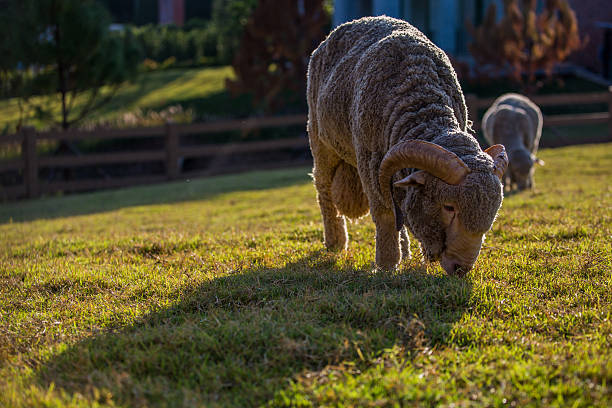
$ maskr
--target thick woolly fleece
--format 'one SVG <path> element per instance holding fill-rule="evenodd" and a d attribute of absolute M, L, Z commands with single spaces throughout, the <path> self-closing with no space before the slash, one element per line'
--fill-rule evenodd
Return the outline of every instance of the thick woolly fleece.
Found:
<path fill-rule="evenodd" d="M 484 233 L 489 229 L 501 204 L 502 196 L 500 181 L 492 172 L 493 162 L 490 156 L 482 151 L 476 139 L 468 133 L 467 108 L 457 77 L 445 53 L 414 27 L 404 21 L 382 16 L 362 18 L 342 25 L 335 29 L 312 54 L 308 72 L 309 138 L 315 164 L 313 174 L 324 223 L 326 246 L 339 249 L 346 246 L 346 227 L 342 214 L 352 217 L 364 215 L 368 209 L 363 204 L 364 193 L 377 229 L 377 264 L 379 260 L 378 250 L 388 244 L 397 246 L 397 238 L 386 238 L 397 232 L 386 227 L 393 224 L 392 203 L 384 201 L 378 182 L 378 172 L 385 153 L 397 143 L 411 139 L 419 139 L 435 143 L 457 154 L 472 170 L 460 186 L 451 186 L 429 175 L 426 185 L 394 190 L 395 200 L 402 203 L 406 224 L 421 243 L 428 258 L 437 260 L 444 247 L 444 233 L 439 214 L 441 203 L 451 203 L 458 206 L 460 220 L 469 231 Z M 407 235 L 403 229 L 401 245 L 404 252 L 407 248 Z M 407 176 L 410 168 L 398 173 L 395 178 Z M 341 202 L 339 198 L 355 203 Z"/>
<path fill-rule="evenodd" d="M 542 114 L 538 106 L 525 96 L 513 93 L 503 95 L 496 99 L 483 117 L 483 128 L 485 139 L 491 144 L 504 144 L 509 158 L 509 167 L 506 174 L 512 183 L 528 187 L 533 186 L 534 159 L 537 152 L 541 135 L 543 121 Z"/>

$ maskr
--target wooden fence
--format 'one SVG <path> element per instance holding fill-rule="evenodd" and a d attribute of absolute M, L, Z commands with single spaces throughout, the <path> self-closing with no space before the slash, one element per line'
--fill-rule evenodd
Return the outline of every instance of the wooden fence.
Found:
<path fill-rule="evenodd" d="M 594 104 L 607 104 L 609 108 L 607 112 L 544 116 L 544 126 L 554 126 L 583 125 L 608 123 L 610 140 L 612 140 L 612 85 L 607 92 L 587 93 L 556 94 L 552 95 L 537 95 L 529 98 L 540 107 L 553 106 L 570 106 Z M 481 130 L 480 115 L 474 115 L 474 113 L 487 108 L 492 104 L 495 98 L 479 98 L 475 95 L 467 95 L 466 96 L 466 102 L 474 130 Z"/>
<path fill-rule="evenodd" d="M 303 125 L 305 130 L 306 114 L 257 118 L 192 124 L 175 124 L 169 123 L 164 126 L 141 128 L 86 131 L 78 130 L 39 132 L 28 126 L 16 134 L 0 137 L 0 145 L 21 144 L 21 157 L 14 159 L 0 161 L 0 173 L 20 172 L 23 182 L 16 185 L 0 187 L 4 200 L 22 197 L 34 197 L 60 191 L 69 192 L 118 187 L 171 180 L 205 174 L 212 174 L 249 169 L 248 166 L 228 166 L 193 172 L 183 171 L 181 164 L 185 159 L 207 157 L 226 157 L 237 154 L 267 152 L 286 149 L 306 149 L 309 144 L 305 135 L 285 139 L 188 146 L 181 145 L 181 136 L 236 131 L 248 132 L 257 129 Z M 543 126 L 586 125 L 608 123 L 608 141 L 612 141 L 612 86 L 607 92 L 533 96 L 532 101 L 541 106 L 553 106 L 593 104 L 607 104 L 608 112 L 545 116 Z M 164 138 L 162 149 L 76 155 L 42 156 L 37 153 L 38 142 L 45 140 L 67 141 L 151 138 Z M 50 182 L 41 180 L 39 176 L 41 168 L 67 168 L 81 166 L 142 163 L 147 162 L 164 162 L 165 173 L 134 177 L 96 178 L 79 180 Z M 473 95 L 466 95 L 466 100 L 475 131 L 480 129 L 480 117 L 477 112 L 490 106 L 495 98 L 479 98 Z M 277 161 L 256 167 L 261 169 L 285 166 L 291 164 L 307 164 L 307 160 L 290 162 Z"/>
<path fill-rule="evenodd" d="M 240 170 L 249 170 L 243 166 L 235 165 L 201 171 L 183 172 L 181 164 L 185 159 L 204 157 L 226 157 L 234 154 L 265 152 L 286 149 L 302 149 L 308 147 L 308 141 L 305 135 L 306 114 L 284 116 L 255 118 L 191 124 L 178 124 L 168 123 L 163 126 L 140 128 L 85 131 L 76 130 L 39 132 L 30 127 L 24 127 L 21 132 L 0 138 L 0 144 L 21 144 L 21 158 L 0 161 L 0 173 L 11 171 L 21 172 L 23 183 L 17 185 L 0 187 L 4 199 L 12 199 L 22 197 L 33 197 L 61 191 L 70 192 L 92 190 L 158 182 L 207 174 L 214 174 Z M 42 141 L 118 140 L 139 138 L 163 138 L 163 145 L 161 149 L 75 155 L 41 156 L 37 152 L 37 145 Z M 137 177 L 95 178 L 81 180 L 46 182 L 39 178 L 41 168 L 67 168 L 81 166 L 146 163 L 149 162 L 164 162 L 165 174 L 151 174 Z M 303 124 L 304 132 L 301 136 L 281 139 L 217 144 L 205 144 L 197 146 L 182 146 L 181 136 L 197 134 L 207 134 L 234 131 L 248 132 L 256 129 L 291 126 Z M 281 162 L 273 162 L 258 167 L 270 168 L 290 164 Z M 307 164 L 309 161 L 303 161 L 291 164 Z"/>

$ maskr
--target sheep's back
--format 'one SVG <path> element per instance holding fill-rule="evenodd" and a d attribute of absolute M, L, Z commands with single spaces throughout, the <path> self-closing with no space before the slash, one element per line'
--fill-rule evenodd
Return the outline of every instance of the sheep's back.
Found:
<path fill-rule="evenodd" d="M 312 54 L 308 71 L 308 97 L 310 120 L 315 122 L 318 135 L 324 142 L 333 147 L 336 152 L 346 161 L 354 165 L 356 164 L 350 125 L 349 112 L 355 89 L 355 84 L 358 80 L 356 75 L 355 68 L 366 49 L 390 33 L 397 24 L 390 20 L 387 24 L 373 24 L 373 21 L 362 21 L 362 23 L 350 22 L 342 25 L 335 29 L 328 37 Z"/>
<path fill-rule="evenodd" d="M 456 76 L 445 54 L 414 27 L 403 21 L 385 17 L 358 19 L 335 29 L 312 55 L 308 77 L 308 101 L 312 120 L 316 120 L 320 136 L 347 160 L 346 156 L 355 156 L 353 145 L 366 144 L 369 151 L 384 152 L 419 124 L 426 130 L 428 120 L 441 121 L 441 125 L 459 128 L 465 130 L 467 119 L 465 104 Z M 354 163 L 354 158 L 348 162 Z"/>
<path fill-rule="evenodd" d="M 511 136 L 503 134 L 509 132 L 510 129 L 514 129 L 515 137 L 519 137 L 524 147 L 532 153 L 536 153 L 541 136 L 543 120 L 541 112 L 538 106 L 525 96 L 519 94 L 512 93 L 505 94 L 497 98 L 485 115 L 483 122 L 486 131 L 485 136 L 490 143 L 510 143 L 506 140 Z"/>

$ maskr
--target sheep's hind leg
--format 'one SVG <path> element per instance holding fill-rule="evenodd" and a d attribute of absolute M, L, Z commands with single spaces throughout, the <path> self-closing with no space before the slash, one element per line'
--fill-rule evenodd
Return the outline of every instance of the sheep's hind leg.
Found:
<path fill-rule="evenodd" d="M 410 242 L 407 230 L 405 226 L 401 228 L 400 234 L 401 260 L 410 259 L 411 255 L 410 246 Z"/>
<path fill-rule="evenodd" d="M 326 248 L 333 251 L 342 250 L 346 249 L 348 237 L 345 218 L 338 211 L 333 201 L 331 188 L 334 174 L 337 167 L 341 162 L 341 159 L 330 149 L 317 139 L 311 136 L 311 147 L 314 159 L 314 168 L 313 170 L 314 182 L 318 195 L 318 201 L 321 211 L 324 228 L 324 240 Z"/>

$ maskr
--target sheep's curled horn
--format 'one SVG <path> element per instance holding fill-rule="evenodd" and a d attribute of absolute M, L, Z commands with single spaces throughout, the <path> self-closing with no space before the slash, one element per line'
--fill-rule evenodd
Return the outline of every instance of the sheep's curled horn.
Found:
<path fill-rule="evenodd" d="M 488 154 L 493 158 L 494 162 L 494 167 L 493 171 L 496 176 L 501 180 L 507 168 L 509 161 L 504 146 L 500 144 L 495 145 L 491 146 L 484 151 Z"/>
<path fill-rule="evenodd" d="M 455 154 L 434 143 L 420 140 L 408 140 L 393 146 L 383 158 L 379 171 L 379 183 L 383 196 L 387 202 L 393 203 L 397 229 L 400 230 L 403 225 L 403 216 L 399 207 L 394 201 L 391 193 L 392 189 L 392 177 L 398 171 L 405 168 L 417 168 L 427 172 L 449 184 L 456 185 L 460 183 L 470 171 L 469 167 Z"/>
<path fill-rule="evenodd" d="M 456 154 L 436 144 L 420 140 L 408 140 L 393 146 L 383 158 L 379 171 L 379 183 L 384 199 L 393 204 L 397 231 L 403 227 L 403 215 L 398 205 L 392 197 L 392 177 L 398 171 L 405 168 L 417 168 L 425 171 L 451 185 L 459 185 L 471 170 Z M 497 144 L 484 151 L 494 159 L 494 173 L 501 179 L 508 164 L 508 160 L 504 146 Z"/>

